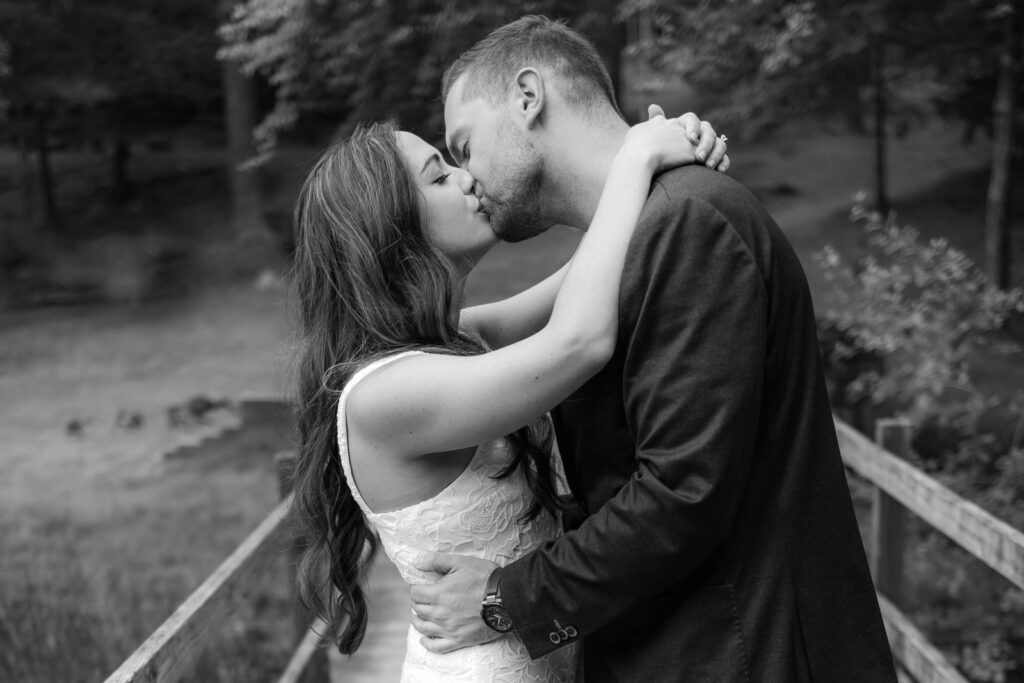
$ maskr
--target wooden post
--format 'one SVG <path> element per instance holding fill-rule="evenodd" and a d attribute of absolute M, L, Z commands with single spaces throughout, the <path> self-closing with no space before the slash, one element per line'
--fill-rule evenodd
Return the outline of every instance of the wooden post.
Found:
<path fill-rule="evenodd" d="M 872 573 L 877 590 L 898 607 L 902 607 L 903 595 L 903 571 L 906 521 L 906 510 L 902 505 L 876 486 L 873 494 L 871 532 L 872 537 L 870 561 Z M 911 453 L 911 424 L 908 419 L 879 419 L 876 424 L 876 442 L 884 449 L 905 460 Z"/>
<path fill-rule="evenodd" d="M 298 540 L 293 537 L 290 546 L 287 577 L 293 596 L 293 620 L 295 631 L 295 645 L 302 643 L 308 632 L 313 620 L 312 616 L 299 602 L 295 587 L 297 561 L 300 549 Z M 318 644 L 315 651 L 310 657 L 301 675 L 297 680 L 301 683 L 328 683 L 330 679 L 328 658 L 326 649 Z M 279 492 L 282 500 L 292 493 L 292 481 L 297 457 L 293 451 L 284 451 L 275 455 L 274 459 L 277 469 Z"/>

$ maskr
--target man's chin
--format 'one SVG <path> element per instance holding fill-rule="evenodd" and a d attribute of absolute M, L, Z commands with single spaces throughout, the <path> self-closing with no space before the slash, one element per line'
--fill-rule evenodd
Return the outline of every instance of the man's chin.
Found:
<path fill-rule="evenodd" d="M 536 235 L 510 234 L 503 234 L 498 236 L 501 241 L 507 243 L 513 244 L 527 240 Z"/>
<path fill-rule="evenodd" d="M 543 226 L 539 221 L 535 222 L 525 222 L 520 220 L 508 221 L 496 220 L 496 216 L 491 216 L 491 229 L 501 241 L 509 243 L 516 243 L 527 240 L 540 234 L 547 230 L 547 226 Z"/>

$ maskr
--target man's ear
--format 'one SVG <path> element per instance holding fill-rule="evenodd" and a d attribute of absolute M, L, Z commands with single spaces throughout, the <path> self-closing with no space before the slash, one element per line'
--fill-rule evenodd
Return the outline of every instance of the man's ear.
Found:
<path fill-rule="evenodd" d="M 523 122 L 526 128 L 531 128 L 538 123 L 545 104 L 545 85 L 543 77 L 535 68 L 527 67 L 522 69 L 516 74 L 513 95 L 516 113 Z"/>

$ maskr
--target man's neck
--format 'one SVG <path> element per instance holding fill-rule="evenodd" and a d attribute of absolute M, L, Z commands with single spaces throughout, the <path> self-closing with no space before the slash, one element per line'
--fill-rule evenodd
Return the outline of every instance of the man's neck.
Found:
<path fill-rule="evenodd" d="M 551 222 L 567 225 L 583 230 L 588 228 L 595 213 L 608 174 L 615 157 L 622 145 L 629 125 L 619 119 L 600 126 L 579 122 L 563 135 L 552 136 L 553 142 L 546 155 L 545 171 L 546 191 L 550 193 L 545 204 L 555 207 L 550 218 Z"/>

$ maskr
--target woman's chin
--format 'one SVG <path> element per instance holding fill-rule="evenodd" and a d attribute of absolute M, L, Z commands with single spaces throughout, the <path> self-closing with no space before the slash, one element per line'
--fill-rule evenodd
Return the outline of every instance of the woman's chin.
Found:
<path fill-rule="evenodd" d="M 494 233 L 489 230 L 488 231 L 486 239 L 482 240 L 480 245 L 474 252 L 474 265 L 484 258 L 485 255 L 501 242 L 500 238 Z"/>
<path fill-rule="evenodd" d="M 478 256 L 477 261 L 483 258 L 487 253 L 501 242 L 501 241 L 498 235 L 488 230 L 488 234 L 486 240 L 482 241 L 480 247 L 477 251 Z"/>
<path fill-rule="evenodd" d="M 460 274 L 464 279 L 473 270 L 492 248 L 498 244 L 501 240 L 492 232 L 488 229 L 485 234 L 481 234 L 480 239 L 470 248 L 461 250 L 457 253 L 449 253 L 447 254 L 460 272 Z"/>

